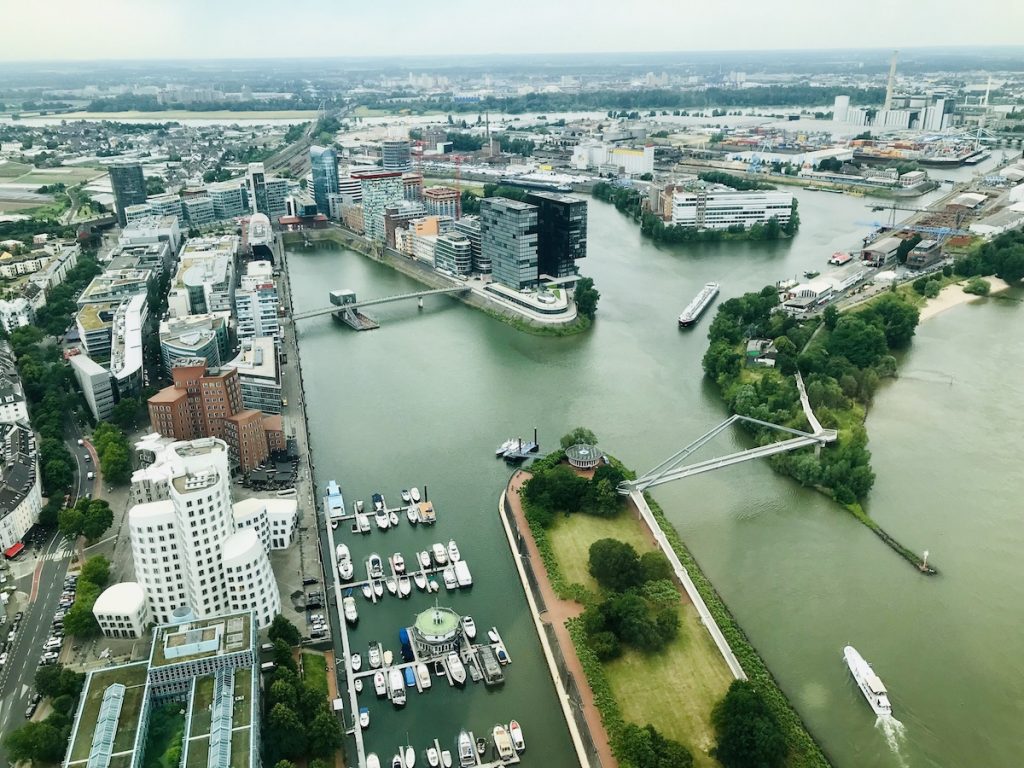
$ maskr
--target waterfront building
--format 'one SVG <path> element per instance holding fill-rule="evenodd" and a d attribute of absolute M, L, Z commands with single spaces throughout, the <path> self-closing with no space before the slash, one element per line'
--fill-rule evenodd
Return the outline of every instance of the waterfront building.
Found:
<path fill-rule="evenodd" d="M 0 423 L 0 510 L 0 548 L 8 558 L 15 557 L 24 547 L 21 542 L 28 530 L 38 521 L 42 505 L 42 495 L 35 434 L 26 423 Z"/>
<path fill-rule="evenodd" d="M 726 229 L 731 226 L 740 225 L 748 227 L 756 223 L 764 224 L 774 217 L 780 225 L 788 224 L 792 211 L 793 196 L 790 192 L 774 191 L 739 191 L 726 187 L 715 185 L 675 191 L 672 196 L 672 225 L 700 229 Z"/>
<path fill-rule="evenodd" d="M 267 553 L 257 533 L 251 528 L 237 529 L 232 511 L 228 449 L 224 441 L 212 438 L 175 442 L 166 449 L 162 469 L 166 479 L 167 499 L 132 506 L 127 515 L 136 577 L 146 597 L 149 611 L 155 621 L 162 623 L 170 621 L 175 610 L 187 606 L 200 618 L 236 611 L 254 611 L 257 627 L 265 628 L 280 611 L 280 598 Z"/>
<path fill-rule="evenodd" d="M 108 587 L 96 600 L 93 607 L 93 613 L 103 635 L 110 638 L 139 639 L 145 634 L 149 620 L 149 613 L 144 590 L 137 582 L 121 582 Z"/>
<path fill-rule="evenodd" d="M 599 142 L 582 142 L 574 147 L 570 163 L 573 168 L 580 170 L 597 169 L 603 173 L 614 174 L 623 174 L 627 176 L 637 176 L 654 172 L 654 146 L 650 145 L 634 148 Z"/>
<path fill-rule="evenodd" d="M 173 318 L 161 321 L 159 331 L 159 337 L 162 363 L 167 376 L 179 359 L 202 358 L 209 367 L 217 368 L 228 359 L 230 348 L 229 323 L 231 315 L 227 312 L 219 312 Z"/>
<path fill-rule="evenodd" d="M 350 175 L 339 179 L 339 192 L 342 204 L 349 205 L 357 204 L 362 202 L 362 194 L 361 173 L 353 170 Z"/>
<path fill-rule="evenodd" d="M 934 239 L 925 239 L 916 244 L 907 256 L 906 266 L 911 269 L 923 269 L 941 260 L 943 256 L 941 245 L 939 241 Z"/>
<path fill-rule="evenodd" d="M 108 167 L 108 172 L 115 203 L 115 209 L 119 225 L 123 227 L 127 222 L 125 214 L 125 210 L 128 206 L 146 204 L 146 184 L 141 165 L 137 163 L 115 163 Z"/>
<path fill-rule="evenodd" d="M 236 529 L 240 530 L 250 528 L 255 530 L 264 548 L 268 551 L 286 549 L 291 546 L 297 525 L 298 503 L 296 499 L 278 498 L 250 498 L 233 504 L 233 513 Z"/>
<path fill-rule="evenodd" d="M 469 275 L 472 270 L 472 249 L 469 239 L 464 235 L 456 233 L 448 233 L 437 237 L 434 246 L 434 263 L 436 269 L 455 275 Z"/>
<path fill-rule="evenodd" d="M 275 284 L 271 281 L 258 284 L 249 289 L 237 291 L 235 299 L 237 335 L 240 340 L 256 337 L 276 337 L 280 335 L 280 327 L 278 315 L 278 296 Z"/>
<path fill-rule="evenodd" d="M 136 219 L 123 228 L 118 238 L 118 243 L 120 247 L 147 245 L 166 243 L 172 259 L 176 256 L 181 244 L 181 229 L 175 217 L 164 217 L 151 215 Z"/>
<path fill-rule="evenodd" d="M 460 615 L 450 608 L 437 606 L 426 609 L 417 615 L 413 624 L 407 631 L 414 648 L 417 658 L 426 660 L 442 657 L 453 651 L 458 651 L 461 647 L 463 635 Z"/>
<path fill-rule="evenodd" d="M 339 192 L 339 178 L 337 152 L 332 148 L 313 145 L 309 151 L 311 165 L 312 169 L 313 193 L 317 209 L 324 215 L 330 215 L 329 196 Z"/>
<path fill-rule="evenodd" d="M 537 207 L 526 203 L 499 197 L 482 199 L 480 206 L 481 234 L 481 251 L 484 258 L 491 262 L 493 277 L 495 281 L 517 291 L 536 285 L 538 280 L 537 229 Z"/>
<path fill-rule="evenodd" d="M 595 468 L 602 460 L 604 456 L 603 452 L 594 445 L 584 444 L 574 444 L 565 450 L 566 457 L 570 465 L 577 469 L 586 471 Z"/>
<path fill-rule="evenodd" d="M 233 308 L 235 281 L 235 260 L 240 241 L 234 234 L 210 237 L 192 238 L 187 240 L 181 252 L 178 268 L 168 293 L 168 310 L 171 317 L 226 311 L 230 312 Z"/>
<path fill-rule="evenodd" d="M 386 139 L 381 144 L 382 165 L 385 171 L 407 172 L 412 170 L 411 147 L 408 139 Z"/>
<path fill-rule="evenodd" d="M 214 223 L 217 219 L 212 198 L 206 194 L 199 196 L 195 196 L 184 199 L 182 203 L 186 221 L 188 226 L 194 228 L 201 228 Z"/>
<path fill-rule="evenodd" d="M 261 285 L 274 282 L 273 272 L 274 272 L 273 264 L 270 260 L 264 259 L 257 259 L 252 261 L 247 262 L 245 271 L 240 280 L 240 290 L 252 290 Z"/>
<path fill-rule="evenodd" d="M 426 212 L 422 203 L 402 200 L 384 207 L 384 240 L 388 247 L 395 248 L 395 229 L 400 228 L 407 228 L 412 220 L 423 217 Z"/>
<path fill-rule="evenodd" d="M 360 179 L 362 195 L 363 227 L 366 234 L 370 239 L 383 243 L 385 239 L 384 216 L 387 206 L 396 205 L 404 201 L 403 185 L 400 172 L 388 171 L 375 171 L 361 174 Z"/>
<path fill-rule="evenodd" d="M 246 185 L 243 179 L 208 184 L 207 190 L 213 205 L 214 220 L 222 220 L 240 217 L 250 212 Z"/>
<path fill-rule="evenodd" d="M 264 337 L 250 339 L 242 343 L 238 356 L 225 364 L 224 368 L 235 368 L 238 372 L 243 406 L 247 409 L 254 409 L 266 414 L 279 414 L 282 409 L 282 390 L 280 357 L 273 338 Z"/>
<path fill-rule="evenodd" d="M 423 190 L 422 198 L 428 214 L 438 216 L 447 216 L 458 220 L 460 210 L 458 190 L 448 186 L 439 186 L 437 187 L 430 187 Z"/>
<path fill-rule="evenodd" d="M 560 193 L 539 191 L 529 193 L 526 198 L 527 202 L 537 207 L 538 225 L 537 234 L 538 274 L 556 278 L 577 275 L 576 260 L 585 258 L 587 249 L 587 204 L 584 199 Z"/>
<path fill-rule="evenodd" d="M 837 95 L 834 100 L 833 111 L 833 121 L 841 123 L 846 122 L 851 98 L 847 95 Z"/>
<path fill-rule="evenodd" d="M 455 221 L 453 225 L 454 232 L 464 235 L 469 239 L 472 250 L 473 264 L 472 271 L 481 274 L 489 274 L 493 268 L 489 259 L 483 257 L 481 245 L 481 224 L 479 216 L 471 214 L 463 216 Z"/>

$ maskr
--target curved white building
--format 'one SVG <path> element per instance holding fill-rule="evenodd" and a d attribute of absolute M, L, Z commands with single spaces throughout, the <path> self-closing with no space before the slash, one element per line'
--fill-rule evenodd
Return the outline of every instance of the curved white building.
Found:
<path fill-rule="evenodd" d="M 93 608 L 94 615 L 104 635 L 113 638 L 139 638 L 144 634 L 148 620 L 148 614 L 145 592 L 138 582 L 124 582 L 110 586 L 97 598 Z"/>
<path fill-rule="evenodd" d="M 285 549 L 291 545 L 297 521 L 298 503 L 294 498 L 278 498 L 270 499 L 253 498 L 236 502 L 233 506 L 233 516 L 237 530 L 254 528 L 265 550 Z"/>
<path fill-rule="evenodd" d="M 280 594 L 264 547 L 256 531 L 250 528 L 236 532 L 225 541 L 222 551 L 222 560 L 226 579 L 229 608 L 230 612 L 249 611 L 255 612 L 257 627 L 263 628 L 269 625 L 274 617 L 280 612 Z"/>

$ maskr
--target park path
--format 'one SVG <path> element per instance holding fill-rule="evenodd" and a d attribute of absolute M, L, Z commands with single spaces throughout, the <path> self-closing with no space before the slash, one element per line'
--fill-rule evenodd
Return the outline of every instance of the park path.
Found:
<path fill-rule="evenodd" d="M 541 614 L 541 620 L 552 625 L 563 658 L 567 667 L 572 674 L 580 691 L 583 704 L 583 715 L 599 755 L 602 768 L 616 768 L 618 764 L 612 752 L 608 736 L 594 701 L 594 697 L 566 626 L 566 621 L 583 613 L 583 606 L 575 602 L 559 598 L 554 591 L 532 536 L 522 508 L 520 490 L 523 485 L 533 475 L 520 470 L 512 478 L 508 487 L 507 498 L 519 530 L 524 533 L 524 538 L 546 609 Z"/>

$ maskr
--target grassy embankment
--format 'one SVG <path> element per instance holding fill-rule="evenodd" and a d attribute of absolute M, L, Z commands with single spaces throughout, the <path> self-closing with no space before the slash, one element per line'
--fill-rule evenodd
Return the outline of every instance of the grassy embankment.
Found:
<path fill-rule="evenodd" d="M 208 120 L 267 120 L 276 121 L 285 120 L 304 121 L 316 119 L 318 112 L 314 110 L 291 110 L 237 111 L 227 110 L 207 111 L 167 110 L 158 112 L 140 111 L 102 112 L 90 112 L 86 111 L 66 113 L 55 116 L 63 120 L 85 119 L 90 120 L 110 120 L 138 122 L 142 121 L 163 122 L 185 119 Z"/>

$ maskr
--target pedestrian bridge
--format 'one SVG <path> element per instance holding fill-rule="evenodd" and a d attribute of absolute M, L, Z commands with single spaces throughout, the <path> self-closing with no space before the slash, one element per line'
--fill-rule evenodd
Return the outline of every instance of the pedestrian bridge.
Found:
<path fill-rule="evenodd" d="M 659 485 L 752 460 L 811 446 L 819 448 L 838 439 L 836 430 L 822 428 L 810 407 L 801 376 L 797 374 L 797 385 L 805 414 L 814 431 L 807 432 L 740 415 L 734 415 L 707 432 L 637 479 L 621 483 L 617 489 L 620 494 L 628 495 L 634 492 L 642 492 Z M 739 422 L 751 423 L 790 435 L 787 439 L 691 464 L 684 464 L 688 458 L 732 425 Z"/>
<path fill-rule="evenodd" d="M 296 322 L 334 313 L 344 313 L 366 307 L 411 299 L 421 299 L 426 296 L 447 294 L 452 295 L 464 293 L 470 291 L 470 287 L 465 285 L 457 285 L 449 287 L 425 290 L 360 301 L 356 300 L 356 294 L 351 290 L 335 291 L 331 292 L 331 306 L 294 314 L 291 319 Z"/>

